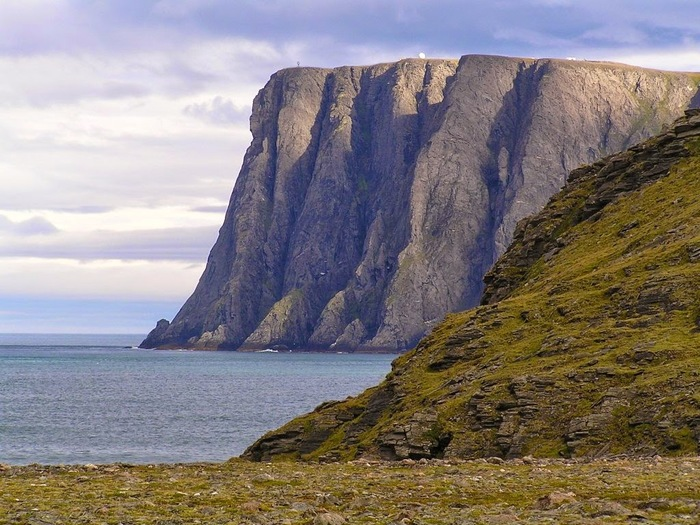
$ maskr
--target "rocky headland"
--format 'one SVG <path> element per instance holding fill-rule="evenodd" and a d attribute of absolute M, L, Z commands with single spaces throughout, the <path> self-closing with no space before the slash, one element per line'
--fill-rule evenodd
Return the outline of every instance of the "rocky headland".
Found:
<path fill-rule="evenodd" d="M 325 350 L 407 350 L 449 313 L 478 305 L 483 289 L 482 277 L 511 242 L 517 221 L 536 212 L 562 187 L 570 170 L 635 144 L 659 131 L 698 99 L 698 75 L 654 71 L 612 63 L 524 59 L 488 56 L 466 56 L 458 60 L 404 60 L 391 64 L 330 69 L 296 68 L 276 72 L 254 100 L 251 124 L 253 138 L 231 197 L 229 209 L 198 286 L 172 322 L 161 320 L 141 346 L 252 350 L 270 347 Z"/>

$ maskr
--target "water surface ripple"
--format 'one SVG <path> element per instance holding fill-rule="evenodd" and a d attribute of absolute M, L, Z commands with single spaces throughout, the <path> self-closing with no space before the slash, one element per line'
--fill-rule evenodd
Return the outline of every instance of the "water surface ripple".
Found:
<path fill-rule="evenodd" d="M 46 463 L 53 464 L 121 462 L 140 463 L 220 461 L 239 454 L 259 436 L 327 400 L 343 399 L 379 382 L 390 369 L 390 362 L 396 356 L 350 354 L 201 352 L 137 350 L 129 347 L 139 341 L 139 336 L 20 336 L 0 335 L 0 462 L 12 464 Z"/>

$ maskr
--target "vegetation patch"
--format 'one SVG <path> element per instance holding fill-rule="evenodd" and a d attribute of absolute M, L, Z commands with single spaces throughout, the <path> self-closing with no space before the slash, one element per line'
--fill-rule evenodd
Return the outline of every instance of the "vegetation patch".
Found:
<path fill-rule="evenodd" d="M 700 459 L 693 457 L 663 458 L 622 458 L 587 461 L 561 460 L 539 460 L 528 457 L 504 462 L 496 459 L 471 461 L 445 460 L 391 462 L 361 461 L 319 464 L 284 461 L 264 464 L 235 460 L 220 464 L 156 465 L 112 465 L 0 467 L 0 523 L 13 524 L 43 523 L 64 524 L 222 524 L 401 523 L 424 524 L 465 523 L 624 523 L 641 520 L 650 523 L 691 523 L 696 521 L 700 501 L 697 491 L 700 480 Z"/>

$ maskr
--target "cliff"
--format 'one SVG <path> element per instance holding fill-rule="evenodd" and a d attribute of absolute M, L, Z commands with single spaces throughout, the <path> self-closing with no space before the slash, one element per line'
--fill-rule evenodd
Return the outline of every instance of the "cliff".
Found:
<path fill-rule="evenodd" d="M 483 287 L 482 277 L 508 246 L 518 220 L 538 211 L 564 183 L 568 171 L 649 137 L 688 107 L 697 93 L 698 78 L 687 74 L 652 71 L 617 64 L 465 55 L 461 60 L 403 60 L 394 64 L 331 69 L 295 68 L 276 72 L 254 100 L 251 120 L 252 142 L 246 154 L 223 225 L 197 288 L 171 323 L 162 320 L 141 346 L 211 349 L 256 349 L 274 346 L 305 349 L 366 350 L 403 350 L 411 347 L 447 313 L 478 305 Z"/>
<path fill-rule="evenodd" d="M 470 311 L 448 316 L 416 349 L 398 358 L 384 382 L 357 397 L 324 405 L 260 439 L 244 453 L 248 459 L 265 460 L 278 456 L 330 459 L 377 456 L 387 459 L 446 457 L 593 456 L 623 453 L 648 455 L 697 453 L 700 443 L 700 232 L 700 110 L 690 110 L 666 132 L 618 154 L 573 171 L 565 188 L 538 214 L 519 223 L 512 245 L 487 276 L 484 304 Z"/>

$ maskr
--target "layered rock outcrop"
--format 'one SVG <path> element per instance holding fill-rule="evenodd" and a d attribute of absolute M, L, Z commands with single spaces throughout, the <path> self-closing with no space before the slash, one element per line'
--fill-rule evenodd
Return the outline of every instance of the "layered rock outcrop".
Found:
<path fill-rule="evenodd" d="M 664 133 L 623 152 L 573 171 L 566 187 L 553 198 L 540 213 L 519 223 L 513 243 L 488 274 L 483 306 L 449 316 L 412 350 L 395 360 L 385 381 L 355 398 L 324 405 L 261 438 L 243 454 L 247 458 L 264 461 L 278 455 L 326 460 L 373 456 L 389 459 L 450 457 L 593 456 L 612 454 L 697 454 L 700 449 L 700 355 L 700 113 L 695 108 Z"/>
<path fill-rule="evenodd" d="M 254 100 L 251 122 L 252 138 L 221 231 L 196 290 L 170 324 L 160 323 L 142 346 L 241 349 L 272 347 L 348 350 L 403 350 L 411 347 L 446 314 L 476 305 L 481 297 L 483 276 L 505 249 L 519 220 L 539 210 L 564 183 L 568 171 L 653 135 L 690 104 L 697 91 L 697 79 L 691 75 L 647 70 L 617 64 L 465 55 L 461 60 L 404 60 L 394 64 L 332 69 L 296 68 L 276 72 Z"/>

